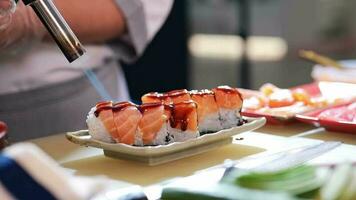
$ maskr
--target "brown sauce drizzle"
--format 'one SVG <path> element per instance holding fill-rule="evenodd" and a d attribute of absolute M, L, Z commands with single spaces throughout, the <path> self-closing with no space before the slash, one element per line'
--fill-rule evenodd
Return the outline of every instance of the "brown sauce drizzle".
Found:
<path fill-rule="evenodd" d="M 129 106 L 133 106 L 137 107 L 136 105 L 130 102 L 122 102 L 113 104 L 113 102 L 109 101 L 107 102 L 101 102 L 96 105 L 96 111 L 94 113 L 95 116 L 98 117 L 100 113 L 101 112 L 105 110 L 112 110 L 114 112 L 118 112 L 125 108 Z"/>
<path fill-rule="evenodd" d="M 112 108 L 112 106 L 113 102 L 109 101 L 105 102 L 101 102 L 97 103 L 95 112 L 94 113 L 95 116 L 98 117 L 101 111 L 107 110 L 111 110 Z"/>
<path fill-rule="evenodd" d="M 184 89 L 182 90 L 174 90 L 164 94 L 166 95 L 170 98 L 170 102 L 168 103 L 172 103 L 174 104 L 182 102 L 191 100 L 191 97 L 188 91 Z"/>
<path fill-rule="evenodd" d="M 165 105 L 165 109 L 169 109 L 169 111 L 171 114 L 169 119 L 171 127 L 173 128 L 177 128 L 179 127 L 182 131 L 186 131 L 188 127 L 189 118 L 190 114 L 196 110 L 196 103 L 192 101 L 186 101 L 179 103 L 175 104 Z"/>
<path fill-rule="evenodd" d="M 142 113 L 143 113 L 148 109 L 155 108 L 165 105 L 161 102 L 156 102 L 158 103 L 146 103 L 139 106 L 138 107 L 139 111 Z"/>
<path fill-rule="evenodd" d="M 185 89 L 181 89 L 179 90 L 175 90 L 164 93 L 153 92 L 145 94 L 142 98 L 143 100 L 144 98 L 146 102 L 162 102 L 166 104 L 176 103 L 178 102 L 187 101 L 191 99 L 189 92 Z"/>
<path fill-rule="evenodd" d="M 111 101 L 103 101 L 105 102 L 100 102 L 96 104 L 97 109 L 99 107 L 107 106 L 110 106 L 114 103 Z"/>
<path fill-rule="evenodd" d="M 111 110 L 114 112 L 119 112 L 124 109 L 128 107 L 133 106 L 137 108 L 141 113 L 144 113 L 145 110 L 152 108 L 158 107 L 164 105 L 162 102 L 152 103 L 146 103 L 139 106 L 130 102 L 122 102 L 113 104 L 112 102 L 101 102 L 96 105 L 96 110 L 94 113 L 96 117 L 98 117 L 101 111 L 107 110 Z"/>
<path fill-rule="evenodd" d="M 130 102 L 121 102 L 119 103 L 115 103 L 113 106 L 112 111 L 114 112 L 118 112 L 126 108 L 127 107 L 132 106 L 136 107 L 138 106 Z"/>

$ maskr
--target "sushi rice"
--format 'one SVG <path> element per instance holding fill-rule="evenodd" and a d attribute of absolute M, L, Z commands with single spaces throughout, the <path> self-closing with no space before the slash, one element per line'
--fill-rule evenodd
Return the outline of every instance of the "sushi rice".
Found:
<path fill-rule="evenodd" d="M 144 145 L 154 145 L 152 146 L 159 145 L 163 145 L 167 144 L 171 142 L 171 140 L 168 134 L 167 125 L 167 123 L 164 123 L 160 130 L 158 131 L 156 137 L 149 143 Z M 142 138 L 142 134 L 139 130 L 139 134 L 141 138 L 141 142 L 140 145 L 136 144 L 139 146 L 143 146 Z"/>
<path fill-rule="evenodd" d="M 199 137 L 200 135 L 198 131 L 193 131 L 189 130 L 183 131 L 180 129 L 173 128 L 169 126 L 168 129 L 169 136 L 171 139 L 170 143 L 175 142 L 182 142 Z"/>
<path fill-rule="evenodd" d="M 220 117 L 220 121 L 223 129 L 228 129 L 236 126 L 240 124 L 240 122 L 242 119 L 240 112 L 240 109 L 232 109 L 220 108 L 219 111 Z"/>
<path fill-rule="evenodd" d="M 94 139 L 105 142 L 111 143 L 115 143 L 111 136 L 100 119 L 95 116 L 94 112 L 96 111 L 96 107 L 93 107 L 88 114 L 86 122 L 88 126 L 89 133 L 93 138 Z"/>
<path fill-rule="evenodd" d="M 222 126 L 220 121 L 220 117 L 219 113 L 211 113 L 213 114 L 206 115 L 203 120 L 200 120 L 198 130 L 199 128 L 199 132 L 203 134 L 207 133 L 216 132 L 222 130 Z"/>

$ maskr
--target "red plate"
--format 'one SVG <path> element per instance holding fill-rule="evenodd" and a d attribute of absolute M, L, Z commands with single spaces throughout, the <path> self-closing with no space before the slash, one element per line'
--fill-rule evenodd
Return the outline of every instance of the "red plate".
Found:
<path fill-rule="evenodd" d="M 317 110 L 316 110 L 302 114 L 296 114 L 295 118 L 299 121 L 303 122 L 304 123 L 311 124 L 316 126 L 320 126 L 319 119 L 318 120 L 318 115 L 326 109 L 319 109 Z"/>
<path fill-rule="evenodd" d="M 267 123 L 269 124 L 280 125 L 289 124 L 287 123 L 295 122 L 295 115 L 293 114 L 286 116 L 278 116 L 271 114 L 269 114 L 252 110 L 246 110 L 242 111 L 242 116 L 255 117 L 264 117 L 267 119 Z M 320 94 L 320 92 L 317 81 L 312 83 L 298 86 L 291 88 L 291 90 L 300 89 L 304 89 L 309 95 L 313 97 L 321 95 Z M 255 93 L 259 93 L 259 91 L 241 89 L 242 94 L 244 91 L 251 94 Z"/>
<path fill-rule="evenodd" d="M 312 124 L 316 126 L 324 127 L 325 129 L 330 131 L 341 132 L 352 133 L 356 134 L 356 122 L 340 121 L 325 119 L 319 119 L 319 114 L 327 110 L 338 108 L 349 105 L 352 103 L 347 103 L 339 105 L 330 107 L 323 109 L 316 110 L 311 112 L 309 112 L 302 114 L 298 114 L 294 117 L 298 120 L 302 122 Z"/>
<path fill-rule="evenodd" d="M 4 122 L 0 121 L 0 150 L 4 148 L 7 144 L 6 138 L 7 126 Z"/>
<path fill-rule="evenodd" d="M 287 124 L 293 122 L 294 120 L 295 122 L 294 117 L 287 117 L 277 116 L 269 114 L 263 113 L 258 113 L 251 110 L 246 110 L 241 112 L 243 116 L 252 117 L 265 117 L 267 121 L 268 124 L 279 125 Z"/>
<path fill-rule="evenodd" d="M 318 82 L 315 82 L 311 83 L 298 86 L 291 88 L 292 90 L 299 89 L 304 89 L 307 93 L 313 97 L 318 96 L 322 93 L 321 92 L 318 85 Z"/>
<path fill-rule="evenodd" d="M 246 116 L 257 117 L 266 117 L 268 124 L 285 124 L 296 121 L 295 116 L 299 114 L 308 112 L 307 115 L 299 115 L 299 120 L 308 123 L 318 125 L 321 123 L 330 130 L 345 130 L 345 127 L 353 126 L 348 123 L 347 121 L 344 123 L 339 122 L 339 127 L 334 127 L 334 122 L 329 120 L 320 120 L 315 117 L 326 109 L 325 108 L 317 110 L 314 108 L 295 105 L 295 108 L 293 105 L 289 107 L 281 107 L 280 111 L 272 110 L 265 112 L 263 110 L 243 110 L 242 114 Z M 336 91 L 336 96 L 339 96 L 342 100 L 345 96 L 344 100 L 349 102 L 351 101 L 346 99 L 353 96 L 351 95 L 356 95 L 355 91 L 356 85 L 350 84 L 331 82 L 313 82 L 313 83 L 297 86 L 289 89 L 291 90 L 302 89 L 310 95 L 310 97 L 317 97 L 321 96 L 321 90 L 323 90 L 326 97 L 331 95 L 333 98 Z M 241 93 L 247 97 L 256 95 L 257 96 L 261 94 L 259 91 L 240 89 Z M 345 105 L 345 103 L 338 105 L 340 106 Z M 315 110 L 313 112 L 309 112 L 311 110 Z M 349 91 L 351 92 L 344 92 Z"/>

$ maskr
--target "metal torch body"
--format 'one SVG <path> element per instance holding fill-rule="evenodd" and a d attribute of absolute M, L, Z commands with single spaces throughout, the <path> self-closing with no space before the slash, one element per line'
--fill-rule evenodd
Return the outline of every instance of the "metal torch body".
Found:
<path fill-rule="evenodd" d="M 82 45 L 76 36 L 68 25 L 55 6 L 51 0 L 23 0 L 25 5 L 30 5 L 33 9 L 41 21 L 53 38 L 69 62 L 72 62 L 81 56 L 85 53 L 85 51 Z"/>

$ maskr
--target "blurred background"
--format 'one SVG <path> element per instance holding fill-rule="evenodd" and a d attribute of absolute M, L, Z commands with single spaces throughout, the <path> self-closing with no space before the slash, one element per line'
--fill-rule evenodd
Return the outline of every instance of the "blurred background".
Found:
<path fill-rule="evenodd" d="M 214 0 L 176 0 L 171 15 L 162 29 L 147 50 L 144 56 L 134 64 L 125 66 L 125 73 L 128 80 L 131 95 L 134 100 L 138 100 L 142 94 L 152 91 L 164 91 L 181 88 L 196 89 L 209 88 L 225 84 L 239 87 L 257 89 L 264 83 L 269 82 L 281 87 L 290 87 L 313 81 L 310 75 L 313 64 L 298 58 L 298 50 L 303 49 L 313 50 L 336 59 L 353 59 L 356 52 L 356 13 L 352 11 L 356 6 L 356 0 Z"/>

